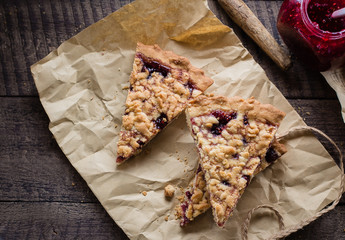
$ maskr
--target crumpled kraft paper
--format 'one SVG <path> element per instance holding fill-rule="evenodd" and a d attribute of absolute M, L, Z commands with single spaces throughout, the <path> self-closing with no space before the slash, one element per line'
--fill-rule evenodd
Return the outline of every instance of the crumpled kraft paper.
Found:
<path fill-rule="evenodd" d="M 333 89 L 336 93 L 339 101 L 341 105 L 341 112 L 344 123 L 345 121 L 345 67 L 340 67 L 340 68 L 333 70 L 326 71 L 321 73 L 324 77 L 328 83 Z"/>
<path fill-rule="evenodd" d="M 164 198 L 164 187 L 168 183 L 181 187 L 186 187 L 193 175 L 198 158 L 194 144 L 186 125 L 184 115 L 171 124 L 150 143 L 141 154 L 120 166 L 116 166 L 116 145 L 120 128 L 129 79 L 137 40 L 147 44 L 157 43 L 162 48 L 189 58 L 193 65 L 202 69 L 216 81 L 207 92 L 229 96 L 239 95 L 245 98 L 253 96 L 264 103 L 270 103 L 288 114 L 278 131 L 285 131 L 292 127 L 306 125 L 301 118 L 275 86 L 269 81 L 262 68 L 256 63 L 231 29 L 221 23 L 208 8 L 205 0 L 137 0 L 87 28 L 64 43 L 31 68 L 41 101 L 50 119 L 49 127 L 59 145 L 71 163 L 78 171 L 109 214 L 131 239 L 240 239 L 240 226 L 247 212 L 252 208 L 262 203 L 274 205 L 283 215 L 287 227 L 313 215 L 336 198 L 340 181 L 340 170 L 318 140 L 311 135 L 303 135 L 287 139 L 286 144 L 288 151 L 278 162 L 258 175 L 252 182 L 241 199 L 233 215 L 227 223 L 225 229 L 219 229 L 213 221 L 210 210 L 183 230 L 174 216 L 175 199 L 168 201 Z M 271 212 L 260 211 L 253 218 L 249 231 L 249 239 L 264 239 L 278 231 L 278 224 Z M 144 197 L 143 190 L 148 193 Z"/>

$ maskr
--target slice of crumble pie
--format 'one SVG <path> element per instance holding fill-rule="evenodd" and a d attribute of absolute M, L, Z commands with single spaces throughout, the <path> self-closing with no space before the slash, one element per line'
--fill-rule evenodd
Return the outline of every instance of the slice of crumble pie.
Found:
<path fill-rule="evenodd" d="M 202 171 L 200 163 L 198 167 L 195 174 L 188 187 L 184 191 L 182 197 L 179 196 L 180 204 L 176 206 L 176 217 L 180 219 L 180 227 L 186 226 L 189 222 L 193 221 L 196 217 L 204 213 L 211 207 L 209 198 L 209 194 L 206 188 L 206 183 L 203 171 Z M 280 143 L 276 140 L 274 140 L 269 148 L 266 153 L 265 158 L 261 162 L 254 172 L 253 177 L 257 174 L 265 169 L 274 162 L 278 159 L 287 151 L 284 145 Z"/>
<path fill-rule="evenodd" d="M 267 104 L 262 104 L 253 98 L 245 100 L 239 97 L 228 98 L 221 96 L 216 96 L 212 97 L 201 95 L 189 103 L 187 110 L 187 122 L 190 127 L 192 135 L 196 143 L 200 158 L 200 164 L 206 184 L 206 189 L 209 194 L 209 200 L 215 221 L 219 227 L 223 227 L 236 205 L 243 192 L 261 164 L 275 137 L 275 134 L 285 114 L 271 105 Z"/>
<path fill-rule="evenodd" d="M 151 46 L 138 43 L 134 60 L 133 67 L 130 77 L 130 85 L 128 94 L 125 105 L 126 109 L 122 121 L 122 125 L 117 146 L 117 158 L 116 162 L 119 164 L 140 152 L 144 146 L 164 128 L 176 118 L 187 106 L 187 102 L 205 91 L 214 81 L 204 75 L 204 71 L 193 66 L 187 58 L 179 56 L 170 51 L 164 51 L 156 45 Z"/>

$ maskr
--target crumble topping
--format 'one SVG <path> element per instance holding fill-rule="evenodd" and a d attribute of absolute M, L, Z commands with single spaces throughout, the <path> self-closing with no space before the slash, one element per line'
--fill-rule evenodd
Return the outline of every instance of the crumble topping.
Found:
<path fill-rule="evenodd" d="M 209 200 L 210 199 L 209 194 L 206 188 L 206 183 L 203 172 L 199 163 L 199 166 L 196 172 L 194 177 L 189 185 L 189 187 L 182 196 L 178 198 L 180 204 L 176 206 L 176 217 L 180 220 L 180 224 L 182 227 L 195 219 L 196 217 L 205 212 L 211 207 Z M 271 146 L 267 151 L 265 157 L 255 171 L 253 177 L 257 174 L 262 171 L 279 158 L 287 151 L 284 145 L 279 143 L 278 141 L 274 140 Z"/>
<path fill-rule="evenodd" d="M 142 147 L 148 143 L 151 139 L 181 113 L 186 107 L 188 100 L 199 95 L 214 82 L 210 79 L 205 77 L 203 71 L 192 66 L 188 60 L 171 52 L 162 50 L 157 46 L 148 46 L 138 43 L 137 49 L 130 78 L 130 85 L 128 94 L 125 105 L 126 109 L 122 121 L 122 128 L 119 139 L 117 152 L 118 154 L 117 163 L 120 163 L 141 151 Z"/>
<path fill-rule="evenodd" d="M 222 227 L 230 215 L 236 205 L 238 200 L 247 186 L 260 164 L 272 142 L 280 122 L 285 114 L 276 109 L 272 106 L 267 104 L 261 104 L 252 98 L 246 100 L 236 97 L 233 98 L 200 96 L 191 102 L 187 110 L 187 118 L 200 155 L 200 162 L 206 183 L 207 190 L 210 195 L 210 203 L 212 207 L 214 216 L 218 226 Z"/>
<path fill-rule="evenodd" d="M 166 198 L 172 198 L 175 192 L 175 187 L 170 184 L 168 184 L 164 189 L 164 194 Z"/>

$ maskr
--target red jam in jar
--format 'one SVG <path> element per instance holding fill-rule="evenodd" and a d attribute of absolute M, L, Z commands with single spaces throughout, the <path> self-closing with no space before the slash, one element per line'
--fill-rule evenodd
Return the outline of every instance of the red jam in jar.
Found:
<path fill-rule="evenodd" d="M 345 0 L 285 0 L 282 5 L 278 16 L 277 27 L 280 34 L 283 40 L 292 52 L 305 64 L 311 68 L 320 71 L 325 71 L 330 69 L 337 68 L 345 64 L 345 18 L 330 18 L 334 11 L 345 7 Z"/>

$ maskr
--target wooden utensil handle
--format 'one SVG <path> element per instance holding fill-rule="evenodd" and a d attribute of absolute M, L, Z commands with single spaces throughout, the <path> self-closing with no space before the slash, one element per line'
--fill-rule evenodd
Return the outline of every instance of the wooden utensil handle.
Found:
<path fill-rule="evenodd" d="M 242 0 L 217 0 L 233 21 L 243 29 L 260 47 L 278 66 L 284 70 L 287 70 L 291 65 L 291 60 L 290 58 L 263 25 L 260 21 L 249 8 Z"/>

